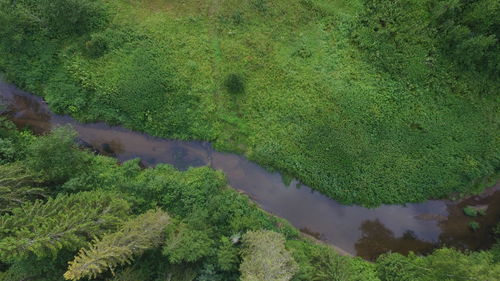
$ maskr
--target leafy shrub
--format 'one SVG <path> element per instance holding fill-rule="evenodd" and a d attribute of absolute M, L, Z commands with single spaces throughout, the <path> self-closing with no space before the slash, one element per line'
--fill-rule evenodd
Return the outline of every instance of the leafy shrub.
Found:
<path fill-rule="evenodd" d="M 42 137 L 37 141 L 30 145 L 28 149 L 27 162 L 28 167 L 37 173 L 46 180 L 53 183 L 63 183 L 72 177 L 86 171 L 86 163 L 88 156 L 85 152 L 78 150 L 74 141 L 77 133 L 68 127 L 61 127 L 54 130 L 52 133 Z"/>
<path fill-rule="evenodd" d="M 103 55 L 108 51 L 109 47 L 108 43 L 107 38 L 106 38 L 100 34 L 93 34 L 90 40 L 85 43 L 85 47 L 88 55 L 93 58 L 97 58 Z"/>
<path fill-rule="evenodd" d="M 262 13 L 266 13 L 268 9 L 267 5 L 267 0 L 253 0 L 252 3 L 252 4 L 258 11 Z"/>
<path fill-rule="evenodd" d="M 476 217 L 478 215 L 478 211 L 474 208 L 470 206 L 467 206 L 463 208 L 463 211 L 465 215 L 472 217 Z"/>
<path fill-rule="evenodd" d="M 288 241 L 287 246 L 293 255 L 299 266 L 296 274 L 293 280 L 316 281 L 328 280 L 337 281 L 366 280 L 370 280 L 369 273 L 370 270 L 362 269 L 357 273 L 349 258 L 341 256 L 325 246 L 306 243 L 302 241 Z"/>
<path fill-rule="evenodd" d="M 92 33 L 89 40 L 85 42 L 85 48 L 86 54 L 90 57 L 95 59 L 100 57 L 109 51 L 118 49 L 123 48 L 126 44 L 143 40 L 147 40 L 147 36 L 143 35 L 138 31 L 128 27 L 124 26 L 113 26 L 115 25 L 109 27 L 102 31 Z"/>
<path fill-rule="evenodd" d="M 238 25 L 242 24 L 242 23 L 244 19 L 243 14 L 240 12 L 235 12 L 231 17 L 232 20 L 235 25 Z"/>
<path fill-rule="evenodd" d="M 100 0 L 46 0 L 38 1 L 26 0 L 22 2 L 36 2 L 36 7 L 39 12 L 41 17 L 46 23 L 53 36 L 70 35 L 81 35 L 102 27 L 107 23 L 107 14 L 108 12 L 104 3 Z"/>
<path fill-rule="evenodd" d="M 11 162 L 15 160 L 16 152 L 14 144 L 9 140 L 0 138 L 0 165 L 5 164 L 9 162 Z"/>
<path fill-rule="evenodd" d="M 471 221 L 470 223 L 469 221 L 469 227 L 470 227 L 472 231 L 476 231 L 480 228 L 480 224 L 479 223 L 475 221 Z"/>
<path fill-rule="evenodd" d="M 308 58 L 312 56 L 312 53 L 306 45 L 303 45 L 293 54 L 301 58 Z"/>
<path fill-rule="evenodd" d="M 99 114 L 113 114 L 116 119 L 131 128 L 143 130 L 152 134 L 181 138 L 186 138 L 191 132 L 192 120 L 196 120 L 196 108 L 199 98 L 190 91 L 189 86 L 179 77 L 170 61 L 168 47 L 149 41 L 137 43 L 120 49 L 109 64 L 103 69 L 102 78 L 98 83 L 105 86 L 100 88 L 100 94 L 106 97 L 104 101 L 95 105 Z"/>
<path fill-rule="evenodd" d="M 174 264 L 179 264 L 184 262 L 193 263 L 211 254 L 214 241 L 211 239 L 206 231 L 193 229 L 193 228 L 183 224 L 181 224 L 176 227 L 168 228 L 165 245 L 162 253 L 167 256 L 169 261 Z"/>
<path fill-rule="evenodd" d="M 394 254 L 389 254 L 381 255 L 377 260 L 377 269 L 378 275 L 381 280 L 392 281 L 396 281 L 403 280 L 407 281 L 414 280 L 422 280 L 419 278 L 420 274 L 420 270 L 417 264 L 413 263 L 412 260 L 413 256 L 407 257 L 396 253 Z"/>
<path fill-rule="evenodd" d="M 232 73 L 234 74 L 227 75 L 229 76 L 226 78 L 225 85 L 230 94 L 241 94 L 245 92 L 245 86 L 244 81 L 241 75 Z"/>

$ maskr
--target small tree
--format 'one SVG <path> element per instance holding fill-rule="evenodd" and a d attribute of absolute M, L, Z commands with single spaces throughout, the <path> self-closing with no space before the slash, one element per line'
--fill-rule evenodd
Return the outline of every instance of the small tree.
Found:
<path fill-rule="evenodd" d="M 69 127 L 61 127 L 56 129 L 50 134 L 39 138 L 31 144 L 28 150 L 27 163 L 30 168 L 46 180 L 53 183 L 62 183 L 75 175 L 85 170 L 85 163 L 88 156 L 77 148 L 74 141 L 77 135 L 76 132 Z"/>
<path fill-rule="evenodd" d="M 286 281 L 292 278 L 297 269 L 296 263 L 290 253 L 285 249 L 285 239 L 283 235 L 272 231 L 250 231 L 245 234 L 243 238 L 244 249 L 243 252 L 243 260 L 240 266 L 241 280 L 246 281 Z"/>

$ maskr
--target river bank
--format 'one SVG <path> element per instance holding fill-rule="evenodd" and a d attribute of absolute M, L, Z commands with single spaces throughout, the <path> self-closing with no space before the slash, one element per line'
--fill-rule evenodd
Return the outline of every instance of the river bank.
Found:
<path fill-rule="evenodd" d="M 132 131 L 119 126 L 110 126 L 104 123 L 81 124 L 70 117 L 53 114 L 41 98 L 24 92 L 9 84 L 0 83 L 0 95 L 7 107 L 5 114 L 20 128 L 28 128 L 40 135 L 55 127 L 68 124 L 74 127 L 79 134 L 81 142 L 105 155 L 116 157 L 120 162 L 140 157 L 144 166 L 154 166 L 160 163 L 169 163 L 182 170 L 187 168 L 207 165 L 215 169 L 224 171 L 231 186 L 245 193 L 265 210 L 289 221 L 297 228 L 350 254 L 372 259 L 385 252 L 391 251 L 405 254 L 411 251 L 424 254 L 444 245 L 464 249 L 476 250 L 488 248 L 495 241 L 490 229 L 500 219 L 500 190 L 498 186 L 488 189 L 482 194 L 458 201 L 444 200 L 431 200 L 423 203 L 400 205 L 385 205 L 371 209 L 358 206 L 344 206 L 294 180 L 286 183 L 280 174 L 270 172 L 239 155 L 219 152 L 213 149 L 209 143 L 194 141 L 182 141 L 163 139 Z M 462 209 L 467 206 L 483 206 L 488 205 L 485 215 L 474 219 L 479 222 L 480 228 L 473 232 L 468 225 L 472 219 L 464 215 Z"/>

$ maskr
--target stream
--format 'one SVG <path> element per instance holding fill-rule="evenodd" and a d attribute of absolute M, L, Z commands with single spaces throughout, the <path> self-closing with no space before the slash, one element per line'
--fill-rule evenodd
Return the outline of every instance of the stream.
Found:
<path fill-rule="evenodd" d="M 303 232 L 332 245 L 340 252 L 372 260 L 382 253 L 390 251 L 405 254 L 411 251 L 421 254 L 426 254 L 438 247 L 447 246 L 463 249 L 477 250 L 489 248 L 495 240 L 490 230 L 500 219 L 500 185 L 486 189 L 482 194 L 457 201 L 445 200 L 430 200 L 426 202 L 401 205 L 384 205 L 371 209 L 358 206 L 345 206 L 294 180 L 289 186 L 284 183 L 280 174 L 275 172 L 270 172 L 240 155 L 215 151 L 208 142 L 171 140 L 154 137 L 118 126 L 110 126 L 102 122 L 87 124 L 79 123 L 70 117 L 53 114 L 42 98 L 25 92 L 8 83 L 0 82 L 0 100 L 4 105 L 3 113 L 21 129 L 27 128 L 38 134 L 43 134 L 58 126 L 69 124 L 77 131 L 81 142 L 105 155 L 117 158 L 120 162 L 140 157 L 144 166 L 154 166 L 160 163 L 172 164 L 180 170 L 207 165 L 226 174 L 229 184 L 234 188 L 246 194 L 265 210 L 288 221 Z M 462 209 L 467 205 L 487 208 L 486 215 L 473 218 L 465 216 Z M 479 222 L 480 228 L 473 232 L 467 224 L 473 220 Z"/>

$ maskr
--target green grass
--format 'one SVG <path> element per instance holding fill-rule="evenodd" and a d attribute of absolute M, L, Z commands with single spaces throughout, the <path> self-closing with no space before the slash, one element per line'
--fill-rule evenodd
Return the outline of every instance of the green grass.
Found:
<path fill-rule="evenodd" d="M 341 202 L 373 206 L 383 203 L 403 203 L 447 196 L 451 193 L 468 193 L 481 191 L 487 180 L 495 176 L 499 168 L 498 97 L 495 81 L 477 73 L 464 71 L 442 56 L 434 54 L 429 64 L 427 49 L 437 49 L 436 39 L 424 27 L 402 32 L 395 49 L 390 40 L 373 33 L 372 21 L 378 18 L 364 13 L 363 1 L 321 0 L 284 1 L 188 0 L 122 1 L 116 0 L 111 3 L 113 18 L 108 28 L 71 40 L 49 40 L 55 46 L 22 61 L 19 55 L 13 63 L 0 58 L 0 69 L 20 85 L 43 95 L 57 112 L 70 113 L 83 121 L 104 120 L 163 137 L 212 141 L 218 149 L 242 153 L 264 166 L 298 178 L 304 183 Z M 419 20 L 426 17 L 417 12 L 406 15 L 405 21 Z M 227 84 L 238 76 L 238 91 L 229 91 Z"/>

